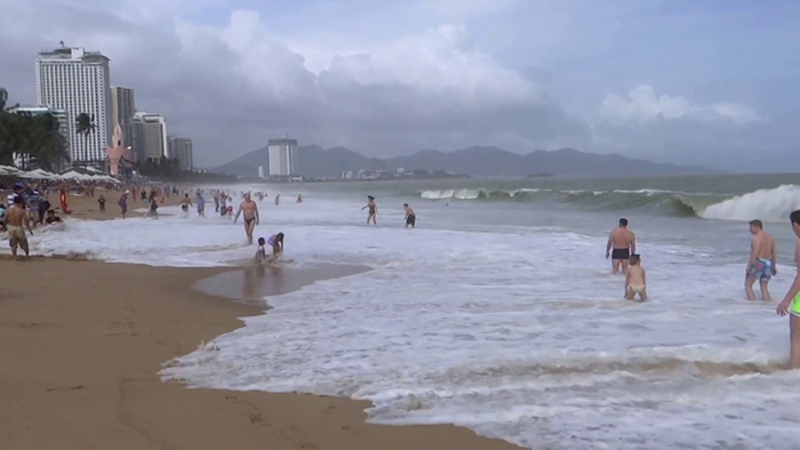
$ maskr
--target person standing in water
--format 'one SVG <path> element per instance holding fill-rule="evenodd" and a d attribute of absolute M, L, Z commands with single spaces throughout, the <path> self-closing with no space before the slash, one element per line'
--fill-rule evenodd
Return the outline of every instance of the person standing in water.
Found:
<path fill-rule="evenodd" d="M 19 246 L 23 249 L 26 259 L 29 258 L 29 247 L 27 237 L 25 233 L 25 228 L 27 228 L 29 234 L 33 235 L 33 233 L 25 206 L 25 202 L 22 196 L 16 196 L 13 201 L 13 205 L 6 214 L 5 222 L 7 226 L 10 247 L 14 258 L 19 260 L 17 253 Z"/>
<path fill-rule="evenodd" d="M 406 202 L 403 206 L 405 211 L 405 218 L 406 222 L 405 227 L 406 228 L 410 227 L 415 228 L 416 217 L 415 212 Z"/>
<path fill-rule="evenodd" d="M 303 199 L 302 194 L 298 194 L 298 196 L 296 202 L 298 204 L 302 203 L 303 201 Z"/>
<path fill-rule="evenodd" d="M 761 296 L 763 301 L 770 301 L 771 297 L 768 290 L 768 283 L 772 276 L 777 274 L 776 261 L 776 248 L 774 239 L 768 233 L 763 230 L 763 223 L 759 220 L 754 220 L 749 223 L 750 231 L 753 236 L 751 243 L 751 250 L 748 264 L 746 268 L 745 285 L 745 291 L 748 300 L 752 301 L 756 300 L 756 296 L 753 290 L 753 286 L 756 281 L 760 281 Z"/>
<path fill-rule="evenodd" d="M 273 252 L 273 257 L 276 257 L 282 254 L 284 249 L 284 235 L 281 231 L 275 235 L 270 236 L 267 241 L 268 244 L 271 245 Z"/>
<path fill-rule="evenodd" d="M 181 201 L 180 203 L 182 211 L 183 211 L 185 216 L 188 216 L 189 212 L 189 208 L 193 205 L 189 197 L 189 196 L 188 192 Z"/>
<path fill-rule="evenodd" d="M 275 205 L 278 206 L 280 202 L 280 194 L 277 194 L 274 201 Z"/>
<path fill-rule="evenodd" d="M 796 238 L 795 261 L 797 265 L 797 273 L 791 286 L 781 303 L 777 306 L 776 311 L 778 315 L 783 316 L 790 314 L 790 368 L 795 369 L 800 368 L 800 210 L 795 210 L 790 215 L 790 221 Z"/>
<path fill-rule="evenodd" d="M 635 296 L 638 294 L 642 302 L 647 300 L 646 281 L 646 273 L 641 264 L 641 257 L 637 254 L 632 254 L 630 258 L 630 266 L 626 274 L 625 289 L 625 298 L 629 300 L 634 300 Z"/>
<path fill-rule="evenodd" d="M 248 240 L 248 244 L 253 244 L 253 234 L 255 227 L 260 221 L 257 205 L 258 204 L 251 199 L 250 193 L 244 194 L 244 200 L 242 201 L 234 219 L 234 225 L 243 211 L 244 213 L 244 226 L 246 235 Z"/>
<path fill-rule="evenodd" d="M 362 208 L 361 210 L 368 209 L 367 226 L 372 221 L 374 225 L 377 225 L 377 220 L 378 208 L 374 197 L 370 195 L 367 195 L 368 201 L 367 205 Z"/>
<path fill-rule="evenodd" d="M 201 192 L 199 190 L 196 195 L 196 200 L 198 216 L 203 217 L 205 217 L 205 200 Z"/>
<path fill-rule="evenodd" d="M 606 258 L 612 257 L 612 274 L 616 276 L 621 266 L 623 274 L 627 274 L 628 266 L 630 255 L 636 252 L 635 234 L 628 230 L 628 220 L 624 218 L 620 218 L 618 227 L 611 231 L 607 245 Z"/>

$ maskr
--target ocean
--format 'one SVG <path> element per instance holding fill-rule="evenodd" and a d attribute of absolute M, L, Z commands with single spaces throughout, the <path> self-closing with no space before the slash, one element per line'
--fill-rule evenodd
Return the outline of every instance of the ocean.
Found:
<path fill-rule="evenodd" d="M 300 269 L 333 264 L 368 266 L 370 272 L 321 282 L 270 300 L 267 314 L 246 319 L 246 326 L 215 339 L 216 349 L 201 349 L 167 365 L 162 376 L 198 387 L 324 394 L 370 400 L 369 421 L 387 424 L 453 423 L 533 449 L 791 449 L 800 441 L 800 372 L 781 370 L 789 349 L 787 318 L 776 317 L 774 303 L 744 301 L 743 282 L 750 237 L 746 221 L 759 218 L 778 243 L 778 276 L 769 284 L 774 298 L 781 300 L 794 277 L 794 241 L 787 214 L 800 206 L 800 186 L 795 175 L 730 175 L 670 178 L 469 180 L 233 186 L 230 191 L 257 190 L 268 192 L 257 237 L 284 231 L 290 267 Z M 177 209 L 165 208 L 176 215 L 155 220 L 69 221 L 65 230 L 40 233 L 32 239 L 34 254 L 56 255 L 77 253 L 104 260 L 166 266 L 235 266 L 253 257 L 255 248 L 246 246 L 241 226 L 209 213 L 209 218 L 183 217 Z M 604 249 L 609 232 L 623 216 L 637 236 L 651 300 L 643 304 L 623 301 L 623 278 L 610 276 Z M 366 227 L 366 194 L 375 196 L 379 205 L 378 227 Z M 404 230 L 402 204 L 408 202 L 417 211 L 417 230 Z M 297 205 L 293 199 L 301 192 L 307 201 Z M 279 207 L 271 201 L 278 192 L 283 200 Z"/>

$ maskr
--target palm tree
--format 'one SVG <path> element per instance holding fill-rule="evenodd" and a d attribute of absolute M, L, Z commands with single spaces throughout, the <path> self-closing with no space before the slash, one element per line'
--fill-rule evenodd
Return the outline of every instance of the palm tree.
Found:
<path fill-rule="evenodd" d="M 90 134 L 94 132 L 96 128 L 94 121 L 95 119 L 94 115 L 89 116 L 89 114 L 85 113 L 80 113 L 76 118 L 76 134 L 83 135 L 87 141 Z"/>

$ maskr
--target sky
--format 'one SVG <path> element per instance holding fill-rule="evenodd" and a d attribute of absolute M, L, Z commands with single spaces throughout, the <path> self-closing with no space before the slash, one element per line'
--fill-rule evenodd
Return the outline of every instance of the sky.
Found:
<path fill-rule="evenodd" d="M 800 1 L 785 0 L 351 0 L 0 0 L 0 85 L 9 91 L 11 103 L 36 104 L 34 62 L 39 51 L 59 44 L 101 51 L 111 59 L 111 84 L 134 88 L 137 110 L 164 114 L 170 134 L 193 139 L 196 165 L 214 167 L 267 144 L 268 139 L 288 136 L 298 139 L 301 145 L 344 146 L 371 156 L 386 157 L 430 149 L 449 151 L 474 145 L 497 146 L 516 153 L 571 147 L 587 151 L 736 171 L 800 171 L 800 71 Z"/>

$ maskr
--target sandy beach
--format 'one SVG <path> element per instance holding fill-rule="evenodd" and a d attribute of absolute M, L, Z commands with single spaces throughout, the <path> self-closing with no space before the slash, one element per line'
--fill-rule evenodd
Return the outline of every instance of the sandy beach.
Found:
<path fill-rule="evenodd" d="M 516 449 L 503 441 L 485 439 L 456 426 L 423 426 L 391 427 L 365 424 L 365 402 L 309 395 L 188 389 L 180 384 L 161 382 L 158 373 L 164 362 L 195 349 L 203 342 L 243 325 L 238 318 L 261 313 L 261 308 L 229 301 L 191 289 L 197 282 L 212 276 L 232 277 L 219 269 L 178 269 L 40 258 L 18 264 L 5 256 L 0 273 L 0 359 L 0 441 L 3 449 L 324 449 Z M 283 289 L 295 289 L 326 276 L 318 271 L 306 275 L 294 273 Z M 260 280 L 267 285 L 278 284 L 275 273 L 267 272 Z M 108 210 L 114 211 L 116 198 L 109 194 Z"/>

